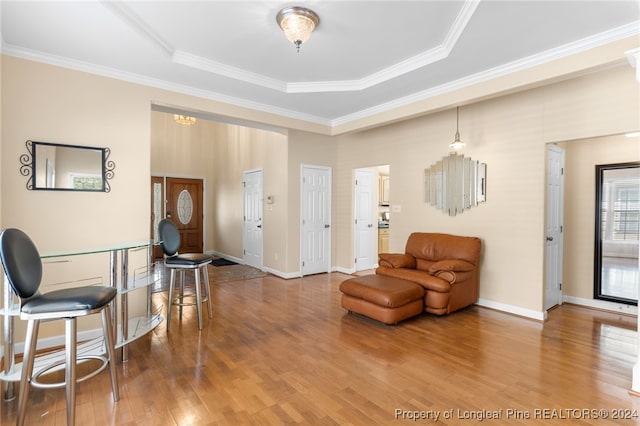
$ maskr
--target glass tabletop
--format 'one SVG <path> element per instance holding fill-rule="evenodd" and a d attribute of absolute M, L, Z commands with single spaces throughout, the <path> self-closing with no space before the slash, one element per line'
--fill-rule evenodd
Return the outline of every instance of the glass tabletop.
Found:
<path fill-rule="evenodd" d="M 72 249 L 49 251 L 40 253 L 40 257 L 44 259 L 49 258 L 91 254 L 124 250 L 146 247 L 157 243 L 150 239 L 144 240 L 137 240 L 100 246 L 78 249 Z"/>

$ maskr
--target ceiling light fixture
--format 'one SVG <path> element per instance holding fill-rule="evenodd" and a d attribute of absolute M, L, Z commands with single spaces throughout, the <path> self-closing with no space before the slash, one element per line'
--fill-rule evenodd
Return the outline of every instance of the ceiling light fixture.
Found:
<path fill-rule="evenodd" d="M 174 121 L 177 123 L 185 125 L 190 125 L 188 126 L 195 124 L 197 118 L 189 116 L 174 114 Z"/>
<path fill-rule="evenodd" d="M 298 53 L 300 49 L 301 44 L 307 41 L 312 33 L 319 23 L 319 16 L 314 12 L 306 8 L 294 6 L 283 9 L 277 14 L 276 19 L 277 23 L 284 32 L 286 37 L 295 45 Z"/>
<path fill-rule="evenodd" d="M 456 107 L 456 130 L 455 137 L 454 141 L 448 146 L 452 149 L 457 150 L 465 147 L 465 143 L 460 140 L 459 127 L 459 107 Z"/>

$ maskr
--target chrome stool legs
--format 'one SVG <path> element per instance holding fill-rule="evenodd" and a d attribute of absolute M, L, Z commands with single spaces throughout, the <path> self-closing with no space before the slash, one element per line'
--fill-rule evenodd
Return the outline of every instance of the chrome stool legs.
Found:
<path fill-rule="evenodd" d="M 64 318 L 65 322 L 65 381 L 67 425 L 75 425 L 76 387 L 78 380 L 76 376 L 77 354 L 77 317 Z M 30 319 L 27 326 L 19 398 L 18 414 L 16 424 L 20 426 L 24 424 L 26 416 L 28 396 L 32 385 L 32 380 L 38 333 L 41 320 Z M 101 311 L 104 337 L 104 344 L 106 351 L 107 360 L 102 359 L 108 364 L 113 398 L 114 402 L 119 400 L 119 389 L 116 368 L 115 364 L 116 360 L 113 330 L 111 322 L 110 308 L 107 304 Z M 105 368 L 107 364 L 103 364 L 100 368 L 81 378 L 80 381 L 93 376 Z"/>
<path fill-rule="evenodd" d="M 201 304 L 206 301 L 207 305 L 209 318 L 213 317 L 210 293 L 210 286 L 207 267 L 208 263 L 192 268 L 180 268 L 170 267 L 171 271 L 168 299 L 167 316 L 167 331 L 171 329 L 172 307 L 178 305 L 179 313 L 179 318 L 182 319 L 182 310 L 184 306 L 196 305 L 196 309 L 198 318 L 198 326 L 199 330 L 203 329 L 202 309 Z M 193 294 L 184 294 L 184 275 L 187 270 L 193 270 L 195 274 L 195 302 L 185 302 L 185 298 L 194 296 Z M 179 295 L 174 297 L 176 276 L 178 268 L 180 273 L 180 285 Z M 202 296 L 202 284 L 200 274 L 202 273 L 204 277 L 204 299 Z"/>

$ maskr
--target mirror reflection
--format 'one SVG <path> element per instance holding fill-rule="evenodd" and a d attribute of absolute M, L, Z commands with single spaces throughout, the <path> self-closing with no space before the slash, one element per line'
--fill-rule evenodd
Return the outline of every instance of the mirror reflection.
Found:
<path fill-rule="evenodd" d="M 595 271 L 594 279 L 595 287 L 595 298 L 624 304 L 637 305 L 640 276 L 638 269 L 638 260 L 640 252 L 640 163 L 626 163 L 622 164 L 596 165 L 596 193 Z"/>
<path fill-rule="evenodd" d="M 105 191 L 105 149 L 90 147 L 66 145 L 33 141 L 32 146 L 33 157 L 32 162 L 32 188 L 39 190 L 66 190 L 89 191 Z"/>
<path fill-rule="evenodd" d="M 425 201 L 448 214 L 454 216 L 480 203 L 485 201 L 486 181 L 486 164 L 475 161 L 470 158 L 454 152 L 429 167 L 425 171 Z"/>

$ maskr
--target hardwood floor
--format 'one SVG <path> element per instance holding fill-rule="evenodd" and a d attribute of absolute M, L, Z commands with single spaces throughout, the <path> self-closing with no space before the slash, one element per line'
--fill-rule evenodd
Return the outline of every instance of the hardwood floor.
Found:
<path fill-rule="evenodd" d="M 391 327 L 357 315 L 347 314 L 340 306 L 339 283 L 349 276 L 335 272 L 286 281 L 272 276 L 212 285 L 214 316 L 199 333 L 194 308 L 185 308 L 183 322 L 176 319 L 169 334 L 162 323 L 154 332 L 130 345 L 128 363 L 118 364 L 121 400 L 113 404 L 107 372 L 78 385 L 77 425 L 173 425 L 308 424 L 312 425 L 433 424 L 475 424 L 484 418 L 483 423 L 504 424 L 622 424 L 640 424 L 640 398 L 628 394 L 637 349 L 636 318 L 565 305 L 551 311 L 545 324 L 474 306 L 445 317 L 424 315 Z M 61 425 L 66 423 L 64 390 L 32 390 L 27 424 Z M 17 402 L 1 402 L 0 424 L 14 424 Z M 166 293 L 156 293 L 154 302 L 166 304 Z M 597 410 L 604 409 L 608 419 L 593 419 Z M 622 414 L 636 416 L 629 420 L 614 420 Z M 499 416 L 499 420 L 487 420 L 488 415 Z"/>

